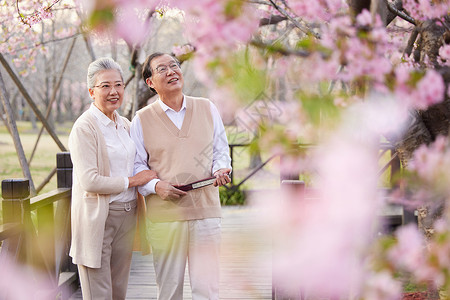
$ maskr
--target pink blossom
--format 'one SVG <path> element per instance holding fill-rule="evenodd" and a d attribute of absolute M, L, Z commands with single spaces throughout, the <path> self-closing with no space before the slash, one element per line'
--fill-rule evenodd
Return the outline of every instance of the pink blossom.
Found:
<path fill-rule="evenodd" d="M 441 59 L 442 60 L 443 60 L 445 65 L 450 66 L 450 45 L 443 45 L 439 50 L 439 55 Z"/>
<path fill-rule="evenodd" d="M 366 280 L 363 294 L 363 298 L 367 300 L 381 300 L 379 299 L 388 300 L 397 300 L 401 299 L 402 290 L 402 286 L 400 281 L 394 279 L 390 273 L 386 271 L 381 271 L 372 274 L 368 276 Z"/>
<path fill-rule="evenodd" d="M 344 1 L 338 0 L 315 1 L 301 0 L 289 0 L 289 5 L 296 14 L 309 21 L 329 21 L 335 15 L 341 11 L 346 6 Z"/>
<path fill-rule="evenodd" d="M 236 95 L 229 89 L 222 87 L 217 87 L 210 90 L 209 95 L 210 99 L 212 99 L 217 107 L 221 115 L 224 124 L 229 124 L 233 122 L 236 118 L 236 114 L 240 107 L 239 103 L 238 103 Z M 247 131 L 245 130 L 249 130 L 244 125 L 244 127 L 237 130 L 242 130 Z"/>
<path fill-rule="evenodd" d="M 195 50 L 194 49 L 191 44 L 187 44 L 185 45 L 179 46 L 175 46 L 172 48 L 172 52 L 173 52 L 175 56 L 179 57 L 186 54 L 191 53 Z"/>
<path fill-rule="evenodd" d="M 412 87 L 409 82 L 410 75 L 409 72 L 414 70 L 406 69 L 402 67 L 398 67 L 395 72 L 396 76 L 395 93 L 400 101 L 411 107 L 418 109 L 425 109 L 432 105 L 440 102 L 444 99 L 445 91 L 445 85 L 442 77 L 435 71 L 431 69 L 427 71 L 424 77 L 419 81 L 415 87 Z"/>
<path fill-rule="evenodd" d="M 149 33 L 149 24 L 146 19 L 145 6 L 137 6 L 136 1 L 130 1 L 122 4 L 115 19 L 115 33 L 126 41 L 131 45 L 139 45 L 144 42 L 147 37 Z"/>
<path fill-rule="evenodd" d="M 335 137 L 318 149 L 318 154 L 313 156 L 313 167 L 321 175 L 314 179 L 318 191 L 314 199 L 301 199 L 298 194 L 286 193 L 281 195 L 280 222 L 275 224 L 274 278 L 277 285 L 291 295 L 301 290 L 314 297 L 344 296 L 350 293 L 361 294 L 366 271 L 364 255 L 372 241 L 370 232 L 373 230 L 377 215 L 373 213 L 378 208 L 377 178 L 377 161 L 374 141 L 368 143 L 370 134 L 366 132 L 366 126 L 356 125 L 360 131 L 364 132 L 362 140 L 354 135 L 346 129 L 355 125 L 347 124 L 334 133 Z"/>
<path fill-rule="evenodd" d="M 208 62 L 218 57 L 225 57 L 230 54 L 230 49 L 234 49 L 238 43 L 243 43 L 247 42 L 258 28 L 258 19 L 255 10 L 251 9 L 246 3 L 241 3 L 239 7 L 231 13 L 225 9 L 228 2 L 224 0 L 202 0 L 197 5 L 191 5 L 186 1 L 172 1 L 170 4 L 184 10 L 186 15 L 186 20 L 185 27 L 187 35 L 192 45 L 198 50 L 195 59 L 195 64 L 199 64 L 202 69 Z M 208 80 L 202 76 L 201 79 Z"/>
<path fill-rule="evenodd" d="M 446 178 L 449 178 L 448 172 L 448 168 L 450 168 L 450 159 L 448 155 L 447 144 L 447 138 L 443 136 L 438 136 L 435 142 L 429 146 L 423 145 L 418 148 L 414 153 L 413 158 L 409 166 L 410 170 L 417 172 L 421 179 L 428 184 L 432 184 L 436 190 L 437 184 L 442 183 L 444 188 L 446 188 Z"/>
<path fill-rule="evenodd" d="M 12 258 L 6 255 L 5 255 L 0 258 L 0 278 L 3 278 L 0 281 L 0 299 L 29 300 L 29 299 L 40 300 L 46 300 L 55 299 L 55 295 L 50 292 L 56 288 L 51 283 L 43 279 L 45 275 L 40 273 L 36 270 L 31 269 L 30 267 L 24 266 L 14 262 Z M 24 286 L 25 282 L 27 286 Z"/>
<path fill-rule="evenodd" d="M 427 70 L 425 76 L 421 79 L 417 85 L 418 97 L 416 100 L 416 106 L 420 108 L 425 108 L 432 105 L 440 102 L 443 100 L 445 89 L 445 84 L 441 75 L 433 70 Z"/>
<path fill-rule="evenodd" d="M 397 266 L 402 269 L 413 272 L 415 269 L 422 268 L 425 264 L 425 245 L 423 237 L 418 230 L 416 225 L 412 224 L 403 226 L 397 230 L 395 234 L 399 243 L 393 248 L 389 251 L 388 256 L 391 261 Z"/>
<path fill-rule="evenodd" d="M 361 13 L 356 17 L 357 24 L 361 26 L 368 26 L 372 24 L 372 16 L 370 12 L 366 9 L 363 9 Z"/>
<path fill-rule="evenodd" d="M 447 15 L 450 10 L 450 4 L 446 1 L 442 1 L 440 2 L 436 1 L 424 0 L 404 0 L 403 5 L 404 9 L 408 11 L 412 17 L 421 20 L 437 18 Z"/>

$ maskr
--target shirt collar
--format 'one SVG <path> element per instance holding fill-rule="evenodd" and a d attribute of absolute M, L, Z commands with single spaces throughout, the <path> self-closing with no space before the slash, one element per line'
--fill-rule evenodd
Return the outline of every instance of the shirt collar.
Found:
<path fill-rule="evenodd" d="M 115 125 L 114 121 L 109 118 L 94 105 L 94 103 L 91 103 L 91 105 L 89 109 L 91 112 L 104 126 Z M 117 123 L 117 125 L 120 125 L 122 121 L 119 115 L 116 111 L 114 111 L 115 119 Z"/>
<path fill-rule="evenodd" d="M 167 112 L 165 111 L 170 110 L 176 112 L 176 111 L 171 108 L 164 103 L 159 97 L 158 100 L 158 101 L 160 105 L 164 112 Z M 185 97 L 183 94 L 183 100 L 181 108 L 179 112 L 180 112 L 184 109 L 186 109 L 186 104 Z"/>

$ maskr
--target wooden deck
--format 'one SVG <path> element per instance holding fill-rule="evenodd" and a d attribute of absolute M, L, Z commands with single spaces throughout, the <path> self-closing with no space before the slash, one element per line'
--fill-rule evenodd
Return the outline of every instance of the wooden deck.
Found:
<path fill-rule="evenodd" d="M 244 300 L 256 299 L 261 300 L 272 299 L 271 254 L 271 238 L 259 225 L 258 213 L 256 209 L 248 207 L 223 207 L 222 234 L 221 267 L 220 299 L 237 299 Z M 142 256 L 136 251 L 133 256 L 127 295 L 127 299 L 157 299 L 157 289 L 155 281 L 155 275 L 152 262 L 152 255 Z M 187 272 L 186 271 L 184 294 L 184 299 L 192 299 Z M 71 298 L 71 300 L 82 299 L 80 288 Z"/>

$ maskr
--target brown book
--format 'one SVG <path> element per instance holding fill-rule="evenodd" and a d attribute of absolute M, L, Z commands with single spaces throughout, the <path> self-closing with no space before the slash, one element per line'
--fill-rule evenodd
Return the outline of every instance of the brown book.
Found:
<path fill-rule="evenodd" d="M 184 191 L 188 191 L 199 188 L 207 186 L 213 184 L 216 178 L 217 177 L 209 177 L 204 179 L 203 179 L 184 185 L 174 185 L 174 187 L 180 190 Z"/>

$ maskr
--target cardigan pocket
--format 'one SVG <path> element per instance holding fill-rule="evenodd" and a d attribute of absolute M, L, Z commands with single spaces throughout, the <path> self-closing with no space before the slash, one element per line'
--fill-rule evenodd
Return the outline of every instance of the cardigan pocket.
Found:
<path fill-rule="evenodd" d="M 85 192 L 84 191 L 83 198 L 95 198 L 95 200 L 98 196 L 99 195 L 95 193 Z"/>

